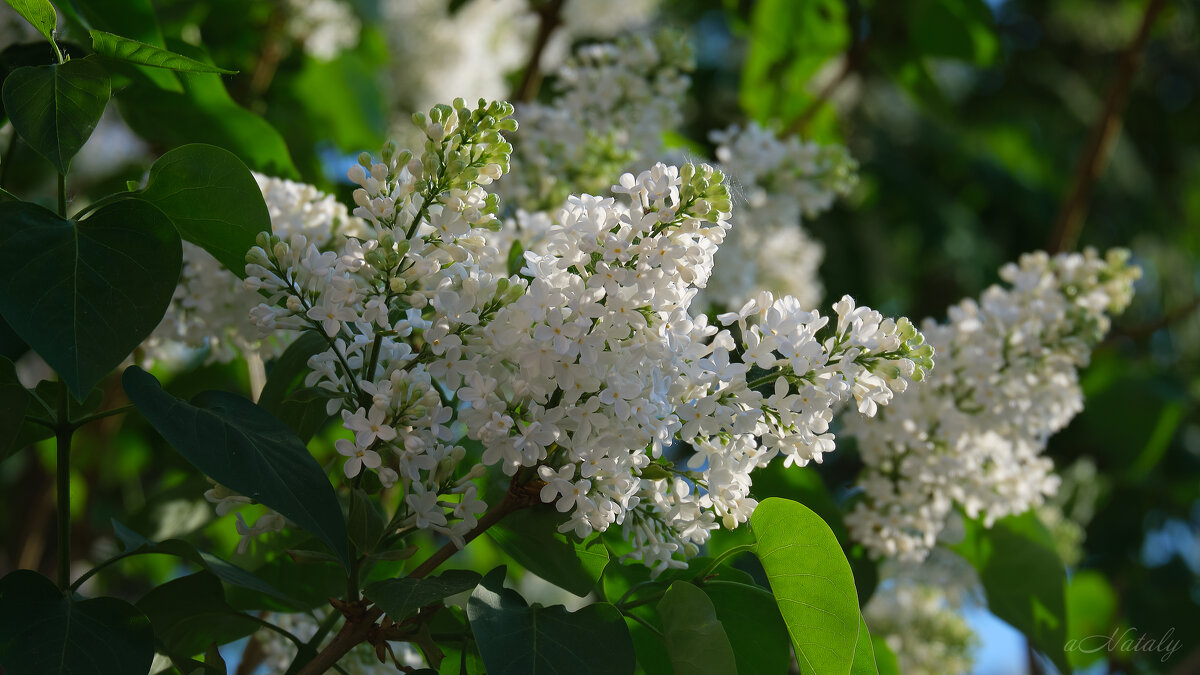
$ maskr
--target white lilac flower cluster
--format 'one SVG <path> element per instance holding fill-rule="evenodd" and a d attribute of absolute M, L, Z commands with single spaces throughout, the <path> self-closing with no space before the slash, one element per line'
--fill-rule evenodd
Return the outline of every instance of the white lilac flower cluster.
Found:
<path fill-rule="evenodd" d="M 265 359 L 278 356 L 288 341 L 286 336 L 280 335 L 265 339 L 250 319 L 250 311 L 262 300 L 256 293 L 243 289 L 241 280 L 199 246 L 184 241 L 183 268 L 173 299 L 161 323 L 143 345 L 147 361 L 165 361 L 177 347 L 209 350 L 209 360 L 223 362 L 254 353 Z M 270 215 L 272 230 L 284 238 L 298 233 L 322 250 L 338 247 L 347 236 L 362 236 L 365 232 L 363 221 L 351 216 L 346 207 L 311 185 L 255 174 Z"/>
<path fill-rule="evenodd" d="M 342 52 L 356 48 L 360 37 L 361 23 L 350 4 L 344 0 L 285 0 L 285 29 L 289 37 L 302 46 L 305 52 L 313 58 L 325 61 L 334 59 Z"/>
<path fill-rule="evenodd" d="M 682 36 L 668 31 L 653 36 L 627 35 L 611 43 L 590 44 L 579 49 L 557 73 L 557 95 L 550 104 L 530 103 L 518 108 L 521 131 L 513 137 L 515 173 L 501 186 L 503 197 L 514 205 L 529 212 L 558 209 L 570 193 L 602 194 L 621 173 L 663 154 L 663 133 L 682 119 L 681 106 L 691 79 L 686 75 L 692 68 L 691 50 Z"/>
<path fill-rule="evenodd" d="M 339 252 L 323 252 L 298 234 L 287 240 L 265 235 L 248 256 L 246 286 L 269 296 L 253 313 L 262 329 L 310 330 L 325 336 L 331 349 L 312 357 L 306 385 L 324 388 L 352 438 L 337 441 L 347 478 L 373 469 L 385 485 L 400 484 L 405 491 L 401 525 L 433 529 L 461 545 L 483 508 L 474 481 L 491 465 L 540 491 L 540 498 L 567 515 L 561 530 L 581 537 L 617 524 L 634 547 L 633 557 L 660 571 L 695 552 L 714 528 L 746 522 L 756 504 L 749 496 L 750 472 L 783 454 L 785 463 L 803 465 L 834 448 L 829 426 L 836 407 L 853 399 L 859 412 L 869 416 L 931 368 L 931 350 L 907 319 L 890 320 L 845 298 L 834 306 L 836 321 L 766 291 L 722 319 L 723 330 L 690 313 L 691 302 L 710 275 L 714 253 L 727 232 L 731 203 L 721 172 L 706 165 L 665 166 L 622 176 L 611 197 L 572 195 L 558 214 L 542 253 L 526 252 L 519 276 L 491 273 L 499 253 L 479 232 L 496 227 L 497 198 L 481 189 L 506 171 L 511 148 L 499 133 L 514 128 L 509 104 L 481 102 L 473 111 L 459 101 L 413 117 L 428 139 L 420 156 L 388 146 L 379 161 L 365 155 L 351 171 L 358 214 L 374 228 L 368 239 L 349 239 Z"/>
<path fill-rule="evenodd" d="M 1094 250 L 1051 257 L 1042 252 L 1023 255 L 1017 264 L 1006 265 L 999 275 L 1009 285 L 987 288 L 978 302 L 968 299 L 949 309 L 947 323 L 927 322 L 923 329 L 939 356 L 939 367 L 928 380 L 875 420 L 848 419 L 846 433 L 856 436 L 866 467 L 860 482 L 866 496 L 846 519 L 853 535 L 875 555 L 920 561 L 934 545 L 948 514 L 958 504 L 970 518 L 981 517 L 987 526 L 998 518 L 1035 508 L 1059 486 L 1050 460 L 1041 454 L 1050 436 L 1065 426 L 1084 406 L 1077 371 L 1088 362 L 1091 349 L 1109 329 L 1110 316 L 1127 307 L 1140 269 L 1128 265 L 1128 251 L 1116 249 L 1101 258 Z"/>
<path fill-rule="evenodd" d="M 759 288 L 796 297 L 803 306 L 816 306 L 824 294 L 818 271 L 824 255 L 823 247 L 800 224 L 831 208 L 836 197 L 848 194 L 857 181 L 857 165 L 843 146 L 806 142 L 794 135 L 783 138 L 753 122 L 745 127 L 735 126 L 711 134 L 722 169 L 730 176 L 734 195 L 739 198 L 738 223 L 725 242 L 703 301 L 719 307 L 732 308 Z"/>
<path fill-rule="evenodd" d="M 978 579 L 973 569 L 964 559 L 946 550 L 938 549 L 921 564 L 886 562 L 881 569 L 882 581 L 862 612 L 872 635 L 883 639 L 896 657 L 901 673 L 918 675 L 965 675 L 971 671 L 977 638 L 962 613 L 964 602 L 972 598 L 978 587 Z"/>

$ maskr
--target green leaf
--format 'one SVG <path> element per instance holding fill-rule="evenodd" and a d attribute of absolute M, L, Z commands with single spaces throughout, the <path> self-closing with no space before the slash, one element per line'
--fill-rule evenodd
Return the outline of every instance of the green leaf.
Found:
<path fill-rule="evenodd" d="M 727 581 L 709 581 L 700 586 L 711 601 L 733 649 L 738 672 L 759 675 L 787 674 L 791 658 L 787 628 L 772 594 L 761 587 Z"/>
<path fill-rule="evenodd" d="M 283 353 L 280 357 L 268 365 L 268 379 L 258 399 L 258 404 L 293 429 L 301 439 L 307 441 L 333 417 L 325 411 L 331 392 L 324 389 L 303 386 L 304 379 L 308 372 L 308 361 L 311 357 L 328 349 L 328 341 L 320 334 L 309 331 L 301 334 Z"/>
<path fill-rule="evenodd" d="M 212 573 L 231 586 L 248 590 L 260 595 L 274 599 L 291 608 L 303 608 L 303 603 L 285 594 L 270 584 L 244 569 L 206 552 L 200 551 L 191 544 L 179 539 L 171 539 L 160 542 L 151 541 L 114 519 L 110 522 L 114 529 L 114 533 L 123 546 L 123 555 L 159 554 L 175 556 L 195 564 Z"/>
<path fill-rule="evenodd" d="M 48 40 L 52 41 L 54 32 L 57 26 L 57 15 L 54 8 L 48 0 L 6 0 L 7 4 L 15 10 L 31 24 Z"/>
<path fill-rule="evenodd" d="M 349 538 L 360 553 L 367 554 L 372 553 L 378 543 L 383 531 L 386 516 L 378 503 L 371 499 L 362 489 L 356 488 L 352 490 L 347 525 Z"/>
<path fill-rule="evenodd" d="M 156 206 L 172 220 L 183 239 L 202 247 L 241 279 L 245 277 L 245 255 L 254 246 L 259 232 L 271 232 L 270 216 L 260 189 L 252 174 L 235 154 L 218 147 L 201 144 L 191 144 L 168 152 L 156 161 L 150 171 L 147 187 L 138 196 Z"/>
<path fill-rule="evenodd" d="M 692 583 L 682 581 L 672 584 L 658 604 L 657 608 L 663 624 L 666 647 L 676 673 L 695 673 L 699 675 L 735 675 L 739 672 L 731 643 L 709 597 Z"/>
<path fill-rule="evenodd" d="M 1105 650 L 1093 648 L 1111 635 L 1117 617 L 1118 601 L 1116 593 L 1102 574 L 1093 570 L 1084 570 L 1073 575 L 1067 588 L 1066 597 L 1068 616 L 1068 637 L 1065 648 L 1070 665 L 1076 669 L 1085 668 L 1106 657 Z"/>
<path fill-rule="evenodd" d="M 977 520 L 967 520 L 965 540 L 952 548 L 965 557 L 978 571 L 991 612 L 1025 634 L 1033 646 L 1045 653 L 1062 672 L 1069 672 L 1064 646 L 1066 641 L 1065 569 L 1057 554 L 1051 536 L 1032 511 L 1018 516 L 1012 516 L 996 521 L 991 528 L 986 528 Z"/>
<path fill-rule="evenodd" d="M 117 99 L 124 120 L 145 139 L 172 147 L 193 143 L 205 143 L 221 147 L 234 153 L 251 169 L 270 175 L 291 178 L 299 177 L 286 144 L 278 131 L 262 118 L 237 104 L 229 94 L 221 77 L 215 74 L 193 73 L 183 77 L 183 93 L 165 92 L 145 84 L 136 83 L 118 93 Z M 200 61 L 209 62 L 202 50 L 184 43 L 173 42 L 170 46 L 172 50 Z"/>
<path fill-rule="evenodd" d="M 71 8 L 78 10 L 81 23 L 89 30 L 99 30 L 139 41 L 158 48 L 166 47 L 151 0 L 71 0 L 63 6 L 64 10 Z M 137 70 L 159 89 L 174 92 L 182 91 L 179 79 L 173 72 L 157 68 L 138 66 Z"/>
<path fill-rule="evenodd" d="M 847 26 L 845 3 L 840 0 L 762 0 L 754 4 L 751 35 L 748 52 L 743 66 L 739 99 L 743 108 L 750 117 L 762 123 L 778 118 L 789 121 L 797 117 L 814 97 L 806 91 L 811 79 L 824 64 L 848 49 L 851 37 Z"/>
<path fill-rule="evenodd" d="M 138 609 L 119 599 L 104 597 L 83 600 L 63 595 L 51 581 L 31 570 L 16 570 L 0 580 L 0 666 L 9 675 L 119 675 L 148 672 L 154 655 L 153 634 L 149 620 Z"/>
<path fill-rule="evenodd" d="M 152 205 L 138 200 L 112 203 L 79 222 L 65 220 L 38 206 L 26 203 L 0 203 L 0 268 L 6 271 L 0 283 L 0 312 L 13 330 L 59 374 L 79 401 L 155 329 L 171 300 L 179 275 L 182 253 L 179 237 L 165 215 Z"/>
<path fill-rule="evenodd" d="M 467 604 L 467 612 L 475 639 L 489 675 L 632 675 L 635 667 L 634 649 L 623 620 L 616 608 L 606 603 L 596 603 L 570 613 L 561 605 L 548 607 L 528 606 L 517 592 L 502 587 L 506 569 L 502 566 L 491 571 L 476 588 Z M 603 648 L 602 657 L 596 653 L 599 646 Z"/>
<path fill-rule="evenodd" d="M 165 392 L 154 377 L 134 365 L 124 372 L 123 382 L 126 393 L 155 429 L 192 464 L 218 483 L 269 507 L 317 537 L 333 551 L 348 569 L 349 561 L 346 526 L 336 495 L 324 471 L 291 430 L 250 401 L 234 394 L 216 391 L 202 392 L 189 404 Z"/>
<path fill-rule="evenodd" d="M 851 671 L 852 675 L 879 675 L 873 644 L 869 631 L 864 619 L 860 615 L 858 637 L 855 648 L 853 665 Z"/>
<path fill-rule="evenodd" d="M 110 83 L 106 71 L 94 59 L 84 58 L 51 65 L 22 67 L 15 70 L 4 80 L 2 92 L 5 109 L 16 132 L 33 149 L 53 164 L 60 174 L 66 174 L 72 159 L 90 136 L 101 116 L 110 96 Z"/>
<path fill-rule="evenodd" d="M 259 623 L 235 610 L 227 604 L 220 580 L 209 571 L 200 572 L 174 579 L 151 590 L 136 603 L 137 608 L 149 618 L 160 650 L 173 657 L 188 657 L 204 653 L 210 644 L 225 644 L 254 633 L 261 627 Z"/>
<path fill-rule="evenodd" d="M 93 41 L 93 49 L 99 54 L 104 57 L 152 67 L 184 72 L 218 73 L 231 75 L 237 72 L 228 70 L 204 63 L 146 43 L 93 29 L 90 33 Z"/>
<path fill-rule="evenodd" d="M 26 415 L 27 408 L 34 403 L 28 391 L 21 385 L 12 362 L 0 356 L 0 462 L 22 448 L 15 445 Z"/>
<path fill-rule="evenodd" d="M 769 498 L 760 503 L 750 520 L 756 543 L 755 552 L 763 567 L 789 633 L 802 675 L 849 674 L 854 660 L 854 651 L 859 632 L 860 612 L 851 569 L 833 533 L 821 518 L 801 504 L 778 498 Z"/>
<path fill-rule="evenodd" d="M 475 588 L 482 576 L 474 572 L 465 570 L 450 570 L 436 577 L 421 579 L 405 578 L 384 580 L 370 584 L 363 591 L 364 595 L 379 606 L 393 621 L 399 621 L 410 616 L 424 606 L 440 602 L 446 598 Z"/>
<path fill-rule="evenodd" d="M 890 648 L 882 637 L 872 637 L 872 645 L 875 657 L 879 675 L 900 675 L 900 670 L 897 658 Z"/>
<path fill-rule="evenodd" d="M 917 0 L 907 6 L 908 24 L 911 28 L 911 42 L 920 55 L 956 59 L 983 65 L 992 63 L 999 51 L 999 40 L 993 28 L 994 21 L 991 10 L 983 0 Z"/>
<path fill-rule="evenodd" d="M 532 573 L 578 596 L 587 596 L 600 578 L 609 559 L 608 552 L 599 537 L 594 537 L 583 543 L 576 543 L 556 530 L 560 522 L 559 514 L 551 508 L 537 507 L 514 512 L 486 532 L 503 551 Z"/>
<path fill-rule="evenodd" d="M 507 259 L 507 271 L 510 276 L 518 274 L 525 264 L 524 253 L 524 248 L 520 241 L 514 240 L 510 248 Z"/>

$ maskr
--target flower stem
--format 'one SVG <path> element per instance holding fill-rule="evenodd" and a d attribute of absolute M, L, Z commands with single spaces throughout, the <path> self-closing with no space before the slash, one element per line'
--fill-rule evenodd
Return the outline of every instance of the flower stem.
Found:
<path fill-rule="evenodd" d="M 68 413 L 68 392 L 65 383 L 60 382 L 59 396 L 56 420 L 57 461 L 56 472 L 58 551 L 58 586 L 65 591 L 70 585 L 71 549 L 70 475 L 70 461 L 71 439 L 74 429 L 69 420 Z"/>

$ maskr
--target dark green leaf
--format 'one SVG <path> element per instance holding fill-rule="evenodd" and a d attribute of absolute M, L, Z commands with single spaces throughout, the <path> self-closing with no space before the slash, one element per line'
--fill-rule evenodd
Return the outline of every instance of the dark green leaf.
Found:
<path fill-rule="evenodd" d="M 303 386 L 303 381 L 309 370 L 307 365 L 309 358 L 328 349 L 328 343 L 322 335 L 314 332 L 304 332 L 284 352 L 279 358 L 269 365 L 268 379 L 258 399 L 258 404 L 294 430 L 301 439 L 307 441 L 328 422 L 331 417 L 325 410 L 331 392 L 320 388 Z"/>
<path fill-rule="evenodd" d="M 48 0 L 6 0 L 6 2 L 31 24 L 48 40 L 53 40 L 53 36 L 57 23 L 57 15 L 54 8 Z"/>
<path fill-rule="evenodd" d="M 178 279 L 182 255 L 179 237 L 164 214 L 151 204 L 138 201 L 123 201 L 98 209 L 82 222 L 67 221 L 36 205 L 25 203 L 0 203 L 0 269 L 5 269 L 5 278 L 0 284 L 0 312 L 15 332 L 59 374 L 79 401 L 155 329 L 168 306 Z"/>
<path fill-rule="evenodd" d="M 836 537 L 822 519 L 801 504 L 778 498 L 769 498 L 760 503 L 751 518 L 751 525 L 757 543 L 755 551 L 763 567 L 791 638 L 802 674 L 849 673 L 854 660 L 854 651 L 859 632 L 860 614 L 852 573 Z"/>
<path fill-rule="evenodd" d="M 520 241 L 514 240 L 508 254 L 507 263 L 507 269 L 509 276 L 518 274 L 525 264 L 524 253 L 524 248 Z"/>
<path fill-rule="evenodd" d="M 463 570 L 450 570 L 436 577 L 421 579 L 404 578 L 384 580 L 368 585 L 363 592 L 366 597 L 376 603 L 393 621 L 399 621 L 413 614 L 422 607 L 439 602 L 446 598 L 475 588 L 482 576 L 474 572 Z"/>
<path fill-rule="evenodd" d="M 22 448 L 15 445 L 26 415 L 27 408 L 34 403 L 30 395 L 17 378 L 14 366 L 8 359 L 0 357 L 0 461 Z"/>
<path fill-rule="evenodd" d="M 185 72 L 233 74 L 237 72 L 224 69 L 205 63 L 135 40 L 93 29 L 90 33 L 93 41 L 93 49 L 99 54 L 107 58 L 125 61 L 147 66 Z"/>
<path fill-rule="evenodd" d="M 17 68 L 4 81 L 2 94 L 6 112 L 16 132 L 32 148 L 52 163 L 61 174 L 67 174 L 71 160 L 90 136 L 102 114 L 110 95 L 110 85 L 107 73 L 94 59 L 72 59 L 61 64 Z"/>
<path fill-rule="evenodd" d="M 965 540 L 952 548 L 965 557 L 978 571 L 991 612 L 1025 634 L 1032 644 L 1048 656 L 1062 672 L 1069 672 L 1064 646 L 1066 641 L 1065 569 L 1056 552 L 1052 537 L 1032 511 L 1018 516 L 1012 516 L 996 521 L 990 529 L 975 520 L 967 520 Z"/>
<path fill-rule="evenodd" d="M 876 662 L 876 658 L 873 647 L 873 643 L 864 619 L 860 615 L 858 637 L 855 648 L 853 665 L 851 669 L 851 675 L 880 675 Z"/>
<path fill-rule="evenodd" d="M 205 143 L 221 147 L 234 153 L 251 169 L 271 175 L 292 178 L 299 177 L 285 142 L 278 132 L 261 117 L 238 105 L 229 94 L 221 77 L 215 74 L 194 73 L 183 77 L 183 93 L 173 93 L 136 83 L 120 92 L 117 97 L 124 120 L 137 132 L 146 139 L 173 147 L 194 143 Z M 209 61 L 203 51 L 190 45 L 173 42 L 169 47 L 174 51 L 204 62 Z"/>
<path fill-rule="evenodd" d="M 160 48 L 166 47 L 151 0 L 71 0 L 64 8 L 73 7 L 78 10 L 81 21 L 88 30 L 94 29 L 133 39 Z M 138 66 L 138 70 L 157 87 L 163 90 L 177 92 L 182 90 L 179 80 L 173 72 L 157 68 Z"/>
<path fill-rule="evenodd" d="M 608 551 L 597 536 L 583 543 L 576 543 L 556 530 L 561 520 L 558 513 L 551 508 L 537 507 L 512 513 L 499 525 L 486 532 L 506 553 L 532 573 L 578 596 L 585 596 L 591 592 L 609 560 Z"/>
<path fill-rule="evenodd" d="M 192 464 L 218 483 L 269 507 L 316 536 L 329 547 L 348 569 L 349 563 L 346 527 L 336 495 L 324 471 L 291 430 L 247 399 L 226 392 L 210 391 L 201 393 L 189 404 L 165 392 L 153 376 L 134 366 L 125 371 L 123 382 L 126 393 L 155 429 Z"/>
<path fill-rule="evenodd" d="M 227 604 L 220 580 L 207 570 L 169 581 L 151 590 L 137 602 L 137 606 L 150 620 L 160 650 L 171 656 L 188 657 L 203 653 L 211 643 L 225 644 L 254 633 L 260 626 L 256 621 L 237 612 Z"/>
<path fill-rule="evenodd" d="M 245 277 L 245 255 L 254 246 L 258 233 L 271 231 L 270 216 L 257 183 L 251 173 L 237 156 L 226 150 L 211 145 L 191 144 L 171 151 L 159 158 L 151 168 L 146 189 L 139 196 L 157 207 L 170 218 L 184 239 L 202 247 L 241 279 Z"/>
<path fill-rule="evenodd" d="M 153 634 L 149 621 L 138 609 L 121 600 L 106 597 L 83 600 L 64 596 L 51 581 L 31 570 L 16 570 L 0 580 L 0 667 L 9 675 L 122 675 L 148 672 L 154 655 Z"/>
<path fill-rule="evenodd" d="M 922 56 L 945 57 L 986 65 L 993 62 L 999 50 L 999 41 L 992 27 L 993 19 L 990 9 L 983 0 L 917 0 L 908 5 L 909 21 L 912 30 L 911 39 L 913 45 Z"/>
<path fill-rule="evenodd" d="M 380 505 L 362 490 L 357 488 L 352 490 L 347 525 L 349 538 L 360 553 L 367 554 L 374 552 L 384 528 L 386 517 Z"/>
<path fill-rule="evenodd" d="M 506 569 L 502 566 L 491 571 L 476 588 L 467 604 L 467 611 L 479 651 L 490 675 L 632 675 L 635 664 L 633 647 L 625 624 L 616 608 L 606 603 L 596 603 L 570 613 L 563 606 L 529 607 L 516 592 L 502 587 Z M 597 646 L 603 646 L 603 657 L 597 654 Z"/>
<path fill-rule="evenodd" d="M 211 572 L 227 584 L 250 591 L 276 600 L 291 608 L 302 608 L 301 602 L 283 593 L 270 584 L 242 568 L 206 552 L 199 551 L 191 544 L 178 539 L 172 539 L 159 542 L 150 541 L 113 518 L 111 522 L 117 539 L 122 543 L 124 555 L 143 554 L 161 554 L 175 556 L 193 563 Z"/>
<path fill-rule="evenodd" d="M 657 608 L 663 624 L 666 647 L 676 673 L 695 673 L 699 675 L 734 675 L 739 672 L 730 641 L 711 601 L 706 594 L 690 582 L 680 581 L 673 584 L 664 595 Z"/>
<path fill-rule="evenodd" d="M 738 672 L 759 675 L 786 674 L 791 658 L 787 629 L 773 596 L 761 587 L 728 581 L 709 581 L 700 586 L 712 602 L 734 652 Z"/>

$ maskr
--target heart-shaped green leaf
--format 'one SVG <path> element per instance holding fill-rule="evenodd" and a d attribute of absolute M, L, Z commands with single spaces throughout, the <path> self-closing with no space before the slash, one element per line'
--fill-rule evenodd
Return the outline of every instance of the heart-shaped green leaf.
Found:
<path fill-rule="evenodd" d="M 775 600 L 769 592 L 759 586 L 717 580 L 705 582 L 701 587 L 712 603 L 733 648 L 739 673 L 752 673 L 756 675 L 783 675 L 787 673 L 791 658 L 791 652 L 787 630 Z"/>
<path fill-rule="evenodd" d="M 334 490 L 324 471 L 291 430 L 249 400 L 227 392 L 204 391 L 188 403 L 165 392 L 154 377 L 136 366 L 130 366 L 123 375 L 124 391 L 156 430 L 191 463 L 216 482 L 271 508 L 324 542 L 348 569 L 349 559 L 346 524 Z"/>
<path fill-rule="evenodd" d="M 24 202 L 0 203 L 0 308 L 0 312 L 11 328 L 59 374 L 77 400 L 83 400 L 90 389 L 131 353 L 159 323 L 171 299 L 178 280 L 182 256 L 180 238 L 165 215 L 151 204 L 132 199 L 102 207 L 80 222 L 64 220 L 44 208 Z"/>
<path fill-rule="evenodd" d="M 31 570 L 16 570 L 0 580 L 0 666 L 10 675 L 119 675 L 148 672 L 154 655 L 153 633 L 148 619 L 138 609 L 119 599 L 106 597 L 83 600 L 64 596 L 50 580 Z"/>
<path fill-rule="evenodd" d="M 506 571 L 502 565 L 490 572 L 476 588 L 467 604 L 467 612 L 475 639 L 489 675 L 632 675 L 635 667 L 634 649 L 628 632 L 618 610 L 608 603 L 596 603 L 570 613 L 561 605 L 546 607 L 537 606 L 529 607 L 515 591 L 502 587 Z M 597 655 L 597 646 L 603 646 L 603 655 Z"/>
<path fill-rule="evenodd" d="M 271 231 L 271 220 L 260 189 L 251 172 L 236 155 L 214 145 L 191 144 L 173 150 L 160 157 L 151 168 L 146 189 L 137 196 L 153 204 L 169 217 L 184 239 L 202 247 L 241 279 L 245 277 L 245 257 L 260 232 Z"/>
<path fill-rule="evenodd" d="M 374 602 L 393 620 L 397 622 L 411 615 L 424 606 L 438 602 L 453 595 L 475 588 L 481 579 L 479 574 L 466 570 L 450 570 L 436 577 L 420 579 L 406 578 L 382 580 L 368 585 L 363 592 L 366 597 Z"/>
<path fill-rule="evenodd" d="M 103 112 L 110 95 L 110 83 L 106 71 L 94 59 L 84 58 L 51 65 L 17 68 L 4 81 L 2 92 L 5 109 L 16 132 L 36 151 L 52 163 L 61 175 L 67 173 L 71 160 L 90 136 Z"/>
<path fill-rule="evenodd" d="M 93 29 L 90 33 L 93 41 L 93 49 L 104 57 L 142 65 L 184 72 L 192 72 L 234 74 L 238 71 L 228 70 L 204 63 L 146 43 Z"/>
<path fill-rule="evenodd" d="M 6 0 L 6 2 L 31 24 L 48 40 L 53 40 L 53 34 L 57 24 L 57 16 L 54 8 L 48 0 Z"/>
<path fill-rule="evenodd" d="M 695 673 L 699 675 L 734 675 L 739 672 L 731 643 L 711 601 L 707 595 L 693 584 L 686 581 L 678 581 L 669 588 L 657 606 L 663 624 L 666 647 L 676 673 Z"/>
<path fill-rule="evenodd" d="M 847 675 L 852 668 L 860 623 L 858 600 L 850 566 L 834 534 L 821 518 L 801 504 L 781 498 L 769 498 L 760 503 L 750 520 L 756 541 L 755 552 L 763 567 L 792 641 L 801 672 L 805 675 Z"/>
<path fill-rule="evenodd" d="M 189 657 L 204 652 L 210 644 L 225 644 L 256 632 L 262 626 L 252 618 L 233 609 L 226 601 L 220 580 L 208 570 L 174 579 L 152 589 L 138 601 L 136 606 L 149 618 L 161 651 L 172 657 Z"/>

